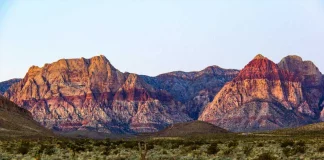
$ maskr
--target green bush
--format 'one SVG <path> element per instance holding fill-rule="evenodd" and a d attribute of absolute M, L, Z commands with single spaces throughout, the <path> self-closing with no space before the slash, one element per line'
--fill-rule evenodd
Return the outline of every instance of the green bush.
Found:
<path fill-rule="evenodd" d="M 284 155 L 288 157 L 289 157 L 294 154 L 292 154 L 292 149 L 290 148 L 284 148 L 283 151 Z"/>
<path fill-rule="evenodd" d="M 264 143 L 260 142 L 261 143 L 258 143 L 257 147 L 264 147 Z"/>
<path fill-rule="evenodd" d="M 293 148 L 287 147 L 283 149 L 283 153 L 288 157 L 298 154 L 298 153 L 303 154 L 306 152 L 306 147 L 304 146 L 299 146 L 295 145 L 297 146 L 291 147 Z"/>
<path fill-rule="evenodd" d="M 126 141 L 123 145 L 123 147 L 130 149 L 138 149 L 138 142 L 136 141 Z"/>
<path fill-rule="evenodd" d="M 262 153 L 262 154 L 258 156 L 259 157 L 254 160 L 258 160 L 276 160 L 276 159 L 271 153 L 267 152 L 268 153 Z"/>
<path fill-rule="evenodd" d="M 306 151 L 306 147 L 304 146 L 296 146 L 298 147 L 294 147 L 294 151 L 295 153 L 299 153 L 304 154 Z"/>
<path fill-rule="evenodd" d="M 295 144 L 298 146 L 305 146 L 306 145 L 305 141 L 299 141 Z"/>
<path fill-rule="evenodd" d="M 286 140 L 281 143 L 281 147 L 284 147 L 282 148 L 290 146 L 294 146 L 294 141 L 290 140 Z"/>
<path fill-rule="evenodd" d="M 223 153 L 225 154 L 223 155 L 230 155 L 232 153 L 233 149 L 231 148 L 226 149 Z"/>
<path fill-rule="evenodd" d="M 55 147 L 56 146 L 52 145 L 41 144 L 41 145 L 38 151 L 37 152 L 38 155 L 42 154 L 44 151 L 44 154 L 49 155 L 53 155 L 55 152 Z"/>
<path fill-rule="evenodd" d="M 216 143 L 212 143 L 207 149 L 207 154 L 212 155 L 216 154 L 221 150 L 218 148 L 218 144 Z"/>
<path fill-rule="evenodd" d="M 318 149 L 319 152 L 324 152 L 324 146 L 320 146 Z"/>
<path fill-rule="evenodd" d="M 243 151 L 246 156 L 249 156 L 253 150 L 253 146 L 249 145 L 248 146 L 244 146 Z"/>
<path fill-rule="evenodd" d="M 228 143 L 228 147 L 231 148 L 233 147 L 234 149 L 237 145 L 238 147 L 239 142 L 238 144 L 238 141 L 232 141 Z"/>
<path fill-rule="evenodd" d="M 32 147 L 30 143 L 31 142 L 26 141 L 22 141 L 19 146 L 17 150 L 17 153 L 20 154 L 24 155 L 27 154 Z"/>

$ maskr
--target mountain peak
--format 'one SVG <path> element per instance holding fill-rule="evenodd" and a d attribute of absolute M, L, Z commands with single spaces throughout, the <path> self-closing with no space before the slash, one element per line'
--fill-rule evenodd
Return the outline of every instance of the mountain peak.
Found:
<path fill-rule="evenodd" d="M 268 59 L 262 55 L 263 54 L 259 54 L 255 56 L 254 59 Z"/>

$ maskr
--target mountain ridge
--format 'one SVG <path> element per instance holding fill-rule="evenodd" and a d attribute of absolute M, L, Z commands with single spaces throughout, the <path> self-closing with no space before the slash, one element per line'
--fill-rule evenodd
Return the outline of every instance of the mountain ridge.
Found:
<path fill-rule="evenodd" d="M 317 122 L 324 118 L 323 105 L 324 82 L 323 76 L 315 65 L 308 61 L 303 61 L 299 56 L 288 56 L 284 58 L 277 64 L 260 54 L 259 54 L 241 70 L 229 69 L 224 69 L 216 65 L 207 67 L 200 71 L 186 72 L 178 71 L 166 73 L 153 77 L 120 71 L 113 66 L 107 58 L 102 55 L 89 58 L 62 59 L 42 67 L 31 66 L 23 80 L 12 85 L 4 95 L 31 112 L 36 120 L 48 128 L 60 131 L 66 131 L 85 130 L 112 133 L 155 132 L 175 123 L 180 123 L 200 119 L 233 131 L 269 130 L 284 127 L 292 127 Z M 238 114 L 236 118 L 229 115 Z M 217 119 L 209 118 L 217 116 Z"/>

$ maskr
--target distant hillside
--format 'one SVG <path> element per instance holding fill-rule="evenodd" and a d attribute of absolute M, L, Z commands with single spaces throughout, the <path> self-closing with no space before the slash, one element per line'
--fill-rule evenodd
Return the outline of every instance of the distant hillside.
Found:
<path fill-rule="evenodd" d="M 12 84 L 19 82 L 21 79 L 17 79 L 19 78 L 15 79 L 11 79 L 6 81 L 0 82 L 0 94 L 4 94 L 4 92 L 10 88 Z"/>
<path fill-rule="evenodd" d="M 24 109 L 18 106 L 12 102 L 1 96 L 0 97 L 0 138 L 15 137 L 30 137 L 32 136 L 34 138 L 38 136 L 52 136 L 52 133 L 33 120 L 31 113 Z"/>
<path fill-rule="evenodd" d="M 318 134 L 323 135 L 324 131 L 324 122 L 319 122 L 321 123 L 316 123 L 303 126 L 294 128 L 281 129 L 269 132 L 268 133 L 282 134 L 291 135 L 313 135 Z"/>
<path fill-rule="evenodd" d="M 170 137 L 180 137 L 194 135 L 209 134 L 226 133 L 230 133 L 230 132 L 226 130 L 209 123 L 201 121 L 191 121 L 193 122 L 179 123 L 175 124 L 170 126 L 165 129 L 158 132 L 154 134 L 155 136 Z"/>

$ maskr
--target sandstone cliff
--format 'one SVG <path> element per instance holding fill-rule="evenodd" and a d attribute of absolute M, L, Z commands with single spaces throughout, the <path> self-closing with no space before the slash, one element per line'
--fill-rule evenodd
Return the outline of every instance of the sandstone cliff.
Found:
<path fill-rule="evenodd" d="M 286 127 L 290 127 L 317 122 L 321 109 L 319 105 L 319 95 L 315 99 L 318 101 L 309 100 L 310 96 L 319 94 L 309 90 L 308 86 L 321 86 L 320 74 L 315 66 L 311 65 L 307 62 L 300 61 L 306 66 L 309 66 L 310 71 L 306 70 L 304 66 L 291 62 L 290 57 L 286 58 L 278 65 L 261 55 L 257 55 L 231 82 L 227 83 L 215 97 L 213 101 L 208 105 L 200 116 L 199 120 L 207 121 L 224 128 L 234 131 L 243 131 L 268 130 Z"/>

